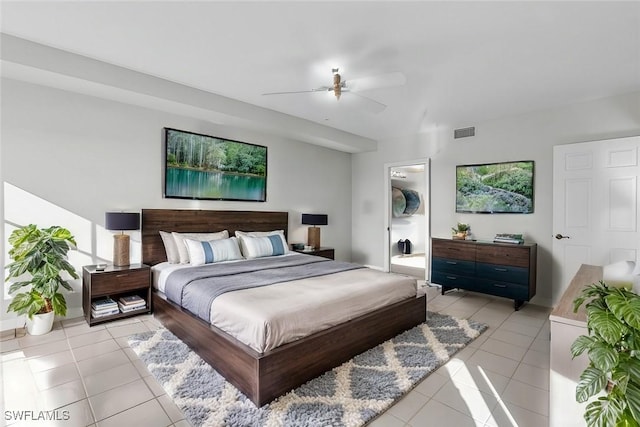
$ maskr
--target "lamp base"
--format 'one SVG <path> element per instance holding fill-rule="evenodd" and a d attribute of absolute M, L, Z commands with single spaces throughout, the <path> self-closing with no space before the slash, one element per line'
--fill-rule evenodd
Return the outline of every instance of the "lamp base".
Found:
<path fill-rule="evenodd" d="M 320 228 L 318 227 L 309 227 L 308 230 L 308 245 L 313 247 L 315 249 L 319 249 L 320 247 Z"/>
<path fill-rule="evenodd" d="M 130 239 L 129 235 L 125 234 L 118 234 L 114 236 L 114 243 L 113 266 L 125 266 L 130 265 L 130 254 L 129 250 L 130 246 Z"/>

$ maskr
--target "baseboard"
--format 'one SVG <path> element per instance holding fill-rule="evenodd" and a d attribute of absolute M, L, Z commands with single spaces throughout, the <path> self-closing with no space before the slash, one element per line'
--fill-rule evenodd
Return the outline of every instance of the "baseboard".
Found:
<path fill-rule="evenodd" d="M 25 324 L 25 316 L 20 316 L 7 319 L 3 319 L 1 323 L 0 330 L 0 334 L 4 335 L 6 331 L 15 332 L 15 329 L 23 328 Z"/>

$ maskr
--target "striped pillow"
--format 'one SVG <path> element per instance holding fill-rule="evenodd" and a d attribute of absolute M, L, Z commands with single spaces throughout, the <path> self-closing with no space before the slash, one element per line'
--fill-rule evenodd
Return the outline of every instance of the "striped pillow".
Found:
<path fill-rule="evenodd" d="M 184 240 L 189 239 L 201 241 L 208 241 L 229 238 L 228 230 L 224 230 L 220 232 L 208 233 L 181 233 L 173 232 L 172 234 L 175 240 L 179 256 L 179 262 L 182 264 L 189 264 L 190 262 L 189 253 Z"/>
<path fill-rule="evenodd" d="M 287 252 L 283 237 L 277 234 L 260 237 L 255 237 L 244 235 L 240 236 L 240 238 L 243 254 L 247 259 L 271 256 L 282 255 Z"/>
<path fill-rule="evenodd" d="M 232 238 L 203 241 L 188 239 L 184 239 L 185 245 L 189 253 L 190 263 L 195 266 L 224 261 L 237 260 L 243 258 L 239 248 L 237 238 L 233 237 Z"/>
<path fill-rule="evenodd" d="M 278 236 L 282 243 L 284 250 L 285 254 L 289 252 L 288 245 L 284 234 L 284 230 L 276 230 L 265 232 L 255 231 L 247 232 L 236 230 L 234 235 L 240 239 L 240 246 L 243 254 L 246 258 L 250 250 L 246 248 L 244 242 L 243 237 L 261 237 Z"/>

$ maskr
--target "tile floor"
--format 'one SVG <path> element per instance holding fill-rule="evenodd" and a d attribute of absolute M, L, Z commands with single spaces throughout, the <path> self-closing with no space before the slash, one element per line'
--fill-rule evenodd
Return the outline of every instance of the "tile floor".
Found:
<path fill-rule="evenodd" d="M 2 387 L 0 391 L 1 426 L 99 426 L 138 427 L 189 426 L 179 410 L 127 345 L 127 335 L 157 328 L 158 324 L 152 316 L 146 315 L 88 328 L 83 318 L 69 319 L 55 325 L 54 330 L 45 336 L 7 339 L 0 342 Z M 514 312 L 510 301 L 467 292 L 452 292 L 441 297 L 437 288 L 426 288 L 429 296 L 429 310 L 484 322 L 489 325 L 489 329 L 380 417 L 372 423 L 372 427 L 421 426 L 543 427 L 548 425 L 549 334 L 548 309 L 526 304 L 519 312 Z M 15 415 L 54 409 L 60 421 L 18 421 Z"/>

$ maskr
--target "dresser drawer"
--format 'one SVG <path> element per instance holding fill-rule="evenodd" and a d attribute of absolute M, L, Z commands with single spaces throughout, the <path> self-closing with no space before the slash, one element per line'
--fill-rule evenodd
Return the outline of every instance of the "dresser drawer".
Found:
<path fill-rule="evenodd" d="M 476 269 L 476 262 L 454 259 L 442 258 L 436 257 L 432 257 L 432 270 L 437 271 L 457 274 L 462 275 L 475 275 Z"/>
<path fill-rule="evenodd" d="M 483 279 L 478 279 L 476 283 L 476 291 L 479 292 L 521 301 L 529 301 L 528 287 L 524 285 Z"/>
<path fill-rule="evenodd" d="M 432 239 L 432 257 L 445 258 L 470 261 L 475 261 L 476 257 L 476 245 L 471 242 L 440 239 Z"/>
<path fill-rule="evenodd" d="M 472 289 L 476 280 L 472 278 L 465 276 L 456 274 L 437 271 L 432 271 L 431 282 L 447 287 L 454 288 Z"/>
<path fill-rule="evenodd" d="M 477 263 L 476 266 L 478 276 L 492 280 L 528 285 L 529 281 L 529 268 L 517 267 L 506 265 L 501 265 L 481 263 Z"/>
<path fill-rule="evenodd" d="M 123 271 L 104 272 L 91 275 L 91 292 L 93 296 L 97 296 L 137 289 L 149 286 L 150 278 L 150 271 L 147 267 L 142 269 Z"/>
<path fill-rule="evenodd" d="M 477 251 L 476 258 L 477 262 L 501 265 L 505 265 L 528 268 L 530 264 L 530 248 L 516 245 L 484 245 Z"/>

